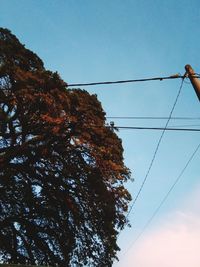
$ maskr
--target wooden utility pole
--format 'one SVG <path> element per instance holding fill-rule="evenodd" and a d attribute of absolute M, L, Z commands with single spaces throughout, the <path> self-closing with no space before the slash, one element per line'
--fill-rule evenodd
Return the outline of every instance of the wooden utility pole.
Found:
<path fill-rule="evenodd" d="M 185 67 L 186 73 L 186 74 L 190 80 L 192 84 L 197 96 L 200 102 L 200 81 L 196 76 L 196 74 L 192 68 L 188 63 Z"/>

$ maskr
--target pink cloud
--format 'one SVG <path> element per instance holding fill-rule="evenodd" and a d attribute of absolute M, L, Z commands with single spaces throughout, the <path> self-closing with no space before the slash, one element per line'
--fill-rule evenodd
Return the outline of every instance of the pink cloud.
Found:
<path fill-rule="evenodd" d="M 200 267 L 200 216 L 199 212 L 200 208 L 200 197 L 199 190 L 197 191 L 193 195 L 185 204 L 183 209 L 172 213 L 163 220 L 163 224 L 158 228 L 145 232 L 144 234 L 135 244 L 124 257 L 123 261 L 119 262 L 117 266 L 122 267 L 189 267 L 187 266 L 196 267 Z"/>

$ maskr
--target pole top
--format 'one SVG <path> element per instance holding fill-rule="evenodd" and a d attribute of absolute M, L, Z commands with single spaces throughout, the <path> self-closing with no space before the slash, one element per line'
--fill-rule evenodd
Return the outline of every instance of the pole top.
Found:
<path fill-rule="evenodd" d="M 200 102 L 200 81 L 196 76 L 195 78 L 196 74 L 192 67 L 190 66 L 192 65 L 187 64 L 186 66 L 185 64 L 186 75 L 190 80 L 192 84 L 197 96 Z"/>
<path fill-rule="evenodd" d="M 190 64 L 186 64 L 188 65 L 185 65 L 185 68 L 186 72 L 190 75 L 194 75 L 195 73 L 193 69 Z"/>

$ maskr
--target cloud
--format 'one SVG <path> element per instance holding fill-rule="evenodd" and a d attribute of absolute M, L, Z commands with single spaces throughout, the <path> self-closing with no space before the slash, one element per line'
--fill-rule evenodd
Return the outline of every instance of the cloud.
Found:
<path fill-rule="evenodd" d="M 200 216 L 199 212 L 200 208 L 200 191 L 199 189 L 195 192 L 193 192 L 192 196 L 185 204 L 183 209 L 174 212 L 167 216 L 160 227 L 144 233 L 144 234 L 129 251 L 119 266 L 132 267 L 186 267 L 190 266 L 195 267 L 200 267 Z"/>

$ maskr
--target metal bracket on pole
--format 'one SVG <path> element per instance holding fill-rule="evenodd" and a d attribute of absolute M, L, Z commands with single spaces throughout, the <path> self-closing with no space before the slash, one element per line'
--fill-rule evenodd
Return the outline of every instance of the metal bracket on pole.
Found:
<path fill-rule="evenodd" d="M 190 80 L 192 84 L 197 96 L 200 102 L 200 81 L 197 77 L 196 74 L 192 68 L 188 63 L 185 67 L 186 73 L 186 74 Z"/>

